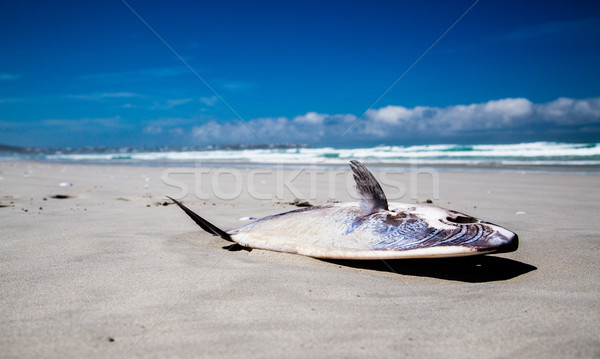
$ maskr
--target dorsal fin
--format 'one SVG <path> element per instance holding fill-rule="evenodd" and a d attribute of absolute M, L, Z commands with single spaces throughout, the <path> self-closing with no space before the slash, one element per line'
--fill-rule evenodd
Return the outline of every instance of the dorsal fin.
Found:
<path fill-rule="evenodd" d="M 380 185 L 373 175 L 360 161 L 352 160 L 350 164 L 357 187 L 357 193 L 360 200 L 360 206 L 364 214 L 368 215 L 381 210 L 388 210 L 388 205 L 386 197 Z"/>
<path fill-rule="evenodd" d="M 176 204 L 191 218 L 203 229 L 207 232 L 220 237 L 228 241 L 233 242 L 233 240 L 230 235 L 204 219 L 198 215 L 178 201 L 168 196 L 164 196 L 170 199 Z"/>

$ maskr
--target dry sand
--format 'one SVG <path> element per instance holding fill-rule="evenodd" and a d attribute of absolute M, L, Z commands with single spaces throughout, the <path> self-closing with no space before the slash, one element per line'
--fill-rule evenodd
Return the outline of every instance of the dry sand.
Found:
<path fill-rule="evenodd" d="M 383 262 L 330 262 L 300 256 L 257 250 L 228 251 L 222 248 L 229 243 L 205 233 L 174 205 L 163 206 L 165 194 L 181 198 L 192 208 L 218 226 L 228 230 L 246 223 L 239 217 L 259 217 L 296 208 L 282 203 L 301 195 L 316 204 L 326 203 L 332 196 L 341 201 L 352 200 L 344 174 L 296 172 L 270 174 L 258 171 L 213 169 L 205 174 L 189 169 L 50 164 L 30 162 L 0 162 L 0 237 L 1 313 L 0 351 L 4 357 L 367 357 L 555 358 L 600 356 L 600 175 L 495 173 L 439 173 L 439 187 L 431 175 L 379 174 L 389 198 L 406 202 L 431 198 L 435 205 L 451 208 L 500 224 L 520 234 L 521 248 L 514 253 L 457 259 L 397 261 Z M 402 184 L 418 191 L 403 194 Z M 73 186 L 58 186 L 65 181 Z"/>

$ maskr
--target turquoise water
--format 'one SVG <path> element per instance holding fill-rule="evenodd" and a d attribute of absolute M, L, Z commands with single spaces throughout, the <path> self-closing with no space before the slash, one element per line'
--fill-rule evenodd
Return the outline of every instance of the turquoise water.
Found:
<path fill-rule="evenodd" d="M 395 166 L 425 165 L 483 167 L 524 166 L 532 168 L 554 166 L 600 166 L 600 143 L 577 143 L 533 142 L 529 143 L 490 145 L 459 145 L 455 144 L 408 146 L 382 146 L 358 148 L 343 148 L 323 147 L 313 148 L 290 145 L 280 146 L 273 145 L 257 146 L 230 146 L 215 148 L 208 147 L 200 148 L 116 148 L 39 150 L 5 151 L 0 154 L 1 160 L 31 160 L 82 163 L 95 163 L 165 165 L 229 164 L 272 165 L 276 164 L 295 165 L 309 164 L 331 166 L 345 165 L 350 159 L 357 159 L 365 163 Z"/>

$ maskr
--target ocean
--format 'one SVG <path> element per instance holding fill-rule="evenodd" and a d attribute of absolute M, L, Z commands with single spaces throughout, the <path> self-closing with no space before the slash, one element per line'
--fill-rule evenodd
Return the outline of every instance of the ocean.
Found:
<path fill-rule="evenodd" d="M 432 166 L 443 170 L 478 171 L 562 171 L 588 173 L 600 173 L 600 143 L 580 143 L 532 142 L 531 143 L 505 144 L 458 145 L 454 144 L 407 146 L 381 146 L 354 148 L 312 147 L 297 145 L 246 145 L 193 147 L 119 148 L 45 149 L 3 148 L 0 152 L 0 160 L 6 161 L 17 160 L 28 160 L 69 163 L 169 166 L 197 167 L 202 166 L 263 167 L 284 166 L 289 168 L 311 166 L 322 166 L 330 168 L 345 168 L 350 159 L 357 159 L 368 165 L 386 168 L 410 168 L 416 166 Z"/>

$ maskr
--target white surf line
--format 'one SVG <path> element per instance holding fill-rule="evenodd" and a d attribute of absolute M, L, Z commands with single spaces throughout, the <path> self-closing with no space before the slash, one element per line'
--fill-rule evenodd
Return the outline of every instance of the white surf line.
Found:
<path fill-rule="evenodd" d="M 158 34 L 131 6 L 126 0 L 121 0 L 124 5 L 156 36 L 189 70 L 229 109 L 250 131 L 256 135 L 259 140 L 263 140 L 261 137 L 227 101 L 204 79 L 183 57 Z"/>
<path fill-rule="evenodd" d="M 447 30 L 414 62 L 384 93 L 347 129 L 342 135 L 341 139 L 358 124 L 371 109 L 375 106 L 397 85 L 418 63 L 438 44 L 457 23 L 461 21 L 466 14 L 480 1 L 476 0 Z"/>

